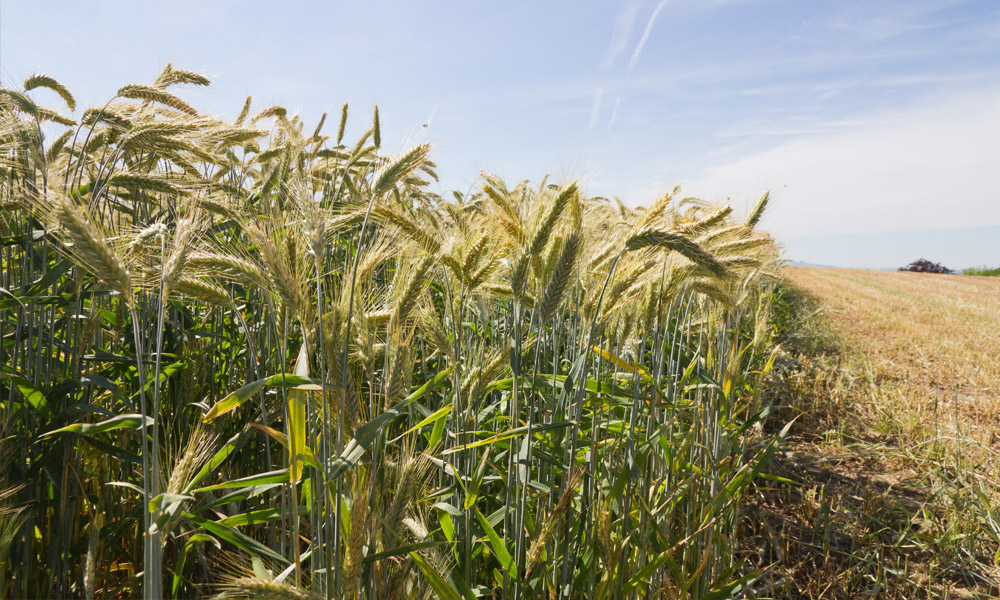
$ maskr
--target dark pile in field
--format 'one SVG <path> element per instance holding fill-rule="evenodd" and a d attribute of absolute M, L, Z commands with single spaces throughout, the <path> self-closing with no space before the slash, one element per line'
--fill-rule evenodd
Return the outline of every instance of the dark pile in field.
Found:
<path fill-rule="evenodd" d="M 934 263 L 926 259 L 921 258 L 903 267 L 899 268 L 898 271 L 909 271 L 929 273 L 937 273 L 950 274 L 954 272 L 939 263 Z"/>

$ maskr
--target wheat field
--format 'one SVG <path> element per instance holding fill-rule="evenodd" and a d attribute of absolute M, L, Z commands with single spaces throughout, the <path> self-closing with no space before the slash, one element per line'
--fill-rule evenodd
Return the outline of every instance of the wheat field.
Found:
<path fill-rule="evenodd" d="M 429 190 L 436 171 L 431 147 L 420 144 L 393 156 L 383 151 L 378 109 L 358 119 L 350 110 L 310 125 L 280 106 L 256 107 L 250 98 L 232 122 L 205 115 L 182 99 L 184 87 L 209 85 L 205 76 L 168 66 L 150 85 L 126 84 L 105 105 L 78 111 L 71 91 L 44 74 L 0 90 L 0 338 L 0 597 L 443 598 L 713 598 L 748 591 L 763 570 L 739 551 L 742 496 L 774 452 L 782 436 L 759 427 L 768 412 L 759 390 L 774 358 L 770 306 L 778 253 L 770 237 L 756 230 L 767 196 L 746 216 L 671 191 L 643 210 L 588 194 L 574 182 L 508 182 L 484 172 L 475 191 L 439 196 Z M 344 133 L 359 119 L 365 132 L 348 141 Z"/>

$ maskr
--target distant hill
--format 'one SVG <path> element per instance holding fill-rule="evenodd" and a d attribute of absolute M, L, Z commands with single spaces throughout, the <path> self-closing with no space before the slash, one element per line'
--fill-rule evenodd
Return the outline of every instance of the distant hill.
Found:
<path fill-rule="evenodd" d="M 866 270 L 889 271 L 896 271 L 897 269 L 893 267 L 846 267 L 824 264 L 813 263 L 801 261 L 788 261 L 786 266 L 801 267 L 824 268 L 834 268 L 857 269 Z"/>
<path fill-rule="evenodd" d="M 831 265 L 819 264 L 800 261 L 790 261 L 786 264 L 789 266 L 798 267 L 808 267 L 831 268 L 838 268 Z"/>
<path fill-rule="evenodd" d="M 983 265 L 996 265 L 1000 256 L 1000 225 L 957 229 L 797 236 L 788 234 L 775 236 L 783 246 L 785 257 L 798 257 L 798 261 L 790 264 L 831 265 L 879 270 L 893 270 L 909 263 L 919 257 L 925 257 L 956 270 Z"/>

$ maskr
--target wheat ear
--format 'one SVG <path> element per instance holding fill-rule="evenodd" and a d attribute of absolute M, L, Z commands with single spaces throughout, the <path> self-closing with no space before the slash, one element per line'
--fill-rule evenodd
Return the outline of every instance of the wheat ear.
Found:
<path fill-rule="evenodd" d="M 286 582 L 278 582 L 257 577 L 240 577 L 233 580 L 225 585 L 226 589 L 223 593 L 216 597 L 218 600 L 227 599 L 272 600 L 318 600 L 319 596 L 303 589 Z"/>
<path fill-rule="evenodd" d="M 193 116 L 197 115 L 197 111 L 192 107 L 177 97 L 163 90 L 147 86 L 132 84 L 125 86 L 118 90 L 117 96 L 123 98 L 134 99 L 138 99 L 163 105 L 173 109 Z"/>
<path fill-rule="evenodd" d="M 67 197 L 57 194 L 50 194 L 46 198 L 44 212 L 48 212 L 51 218 L 59 228 L 59 234 L 77 265 L 93 275 L 110 288 L 131 300 L 131 279 L 121 260 L 107 240 L 86 217 L 82 208 Z M 40 198 L 35 206 L 43 206 Z"/>
<path fill-rule="evenodd" d="M 683 233 L 675 231 L 667 231 L 655 229 L 648 229 L 634 234 L 627 239 L 625 247 L 626 251 L 632 251 L 647 247 L 663 247 L 677 252 L 707 270 L 716 277 L 725 277 L 728 273 L 727 269 L 710 253 L 696 243 Z"/>
<path fill-rule="evenodd" d="M 530 579 L 534 571 L 540 564 L 542 550 L 554 533 L 560 521 L 570 508 L 576 493 L 576 488 L 582 478 L 584 472 L 580 469 L 576 469 L 571 475 L 564 491 L 555 507 L 546 520 L 540 531 L 533 541 L 529 550 L 526 566 L 527 572 L 526 579 Z"/>
<path fill-rule="evenodd" d="M 543 325 L 553 313 L 561 300 L 575 267 L 579 248 L 580 236 L 577 232 L 568 238 L 563 246 L 562 251 L 550 276 L 538 305 L 539 325 Z"/>
<path fill-rule="evenodd" d="M 755 227 L 761 219 L 769 201 L 769 191 L 766 191 L 760 198 L 752 211 L 747 217 L 744 223 L 747 227 Z"/>

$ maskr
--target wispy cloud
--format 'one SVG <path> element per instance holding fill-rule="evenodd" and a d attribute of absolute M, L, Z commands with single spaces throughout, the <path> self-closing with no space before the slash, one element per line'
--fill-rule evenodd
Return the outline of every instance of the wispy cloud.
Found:
<path fill-rule="evenodd" d="M 617 17 L 610 42 L 606 51 L 605 56 L 601 62 L 601 67 L 606 68 L 610 67 L 618 56 L 626 49 L 639 7 L 639 3 L 630 3 L 625 5 Z"/>
<path fill-rule="evenodd" d="M 659 13 L 666 5 L 668 0 L 661 0 L 654 9 L 648 21 L 644 32 L 637 45 L 629 62 L 629 69 L 632 69 L 637 63 L 647 41 L 650 35 L 655 21 Z"/>
<path fill-rule="evenodd" d="M 995 157 L 1000 155 L 1000 87 L 970 89 L 949 95 L 933 97 L 911 106 L 860 116 L 853 125 L 823 134 L 796 138 L 760 152 L 710 168 L 698 179 L 685 185 L 686 191 L 710 199 L 732 198 L 739 201 L 753 197 L 770 187 L 776 202 L 767 225 L 777 234 L 786 236 L 920 230 L 967 227 L 971 223 L 1000 226 L 1000 184 L 994 174 Z"/>
<path fill-rule="evenodd" d="M 602 97 L 604 91 L 602 86 L 598 86 L 595 93 L 588 126 L 588 130 L 593 130 L 598 121 Z"/>
<path fill-rule="evenodd" d="M 837 15 L 827 23 L 831 30 L 842 32 L 863 42 L 879 42 L 911 34 L 921 34 L 928 31 L 944 28 L 957 21 L 941 18 L 940 12 L 955 5 L 952 0 L 941 0 L 919 1 L 908 0 L 894 2 L 845 4 Z"/>
<path fill-rule="evenodd" d="M 615 122 L 617 118 L 621 104 L 621 96 L 616 97 L 614 106 L 611 113 L 611 116 L 607 125 L 608 128 L 610 129 Z"/>

